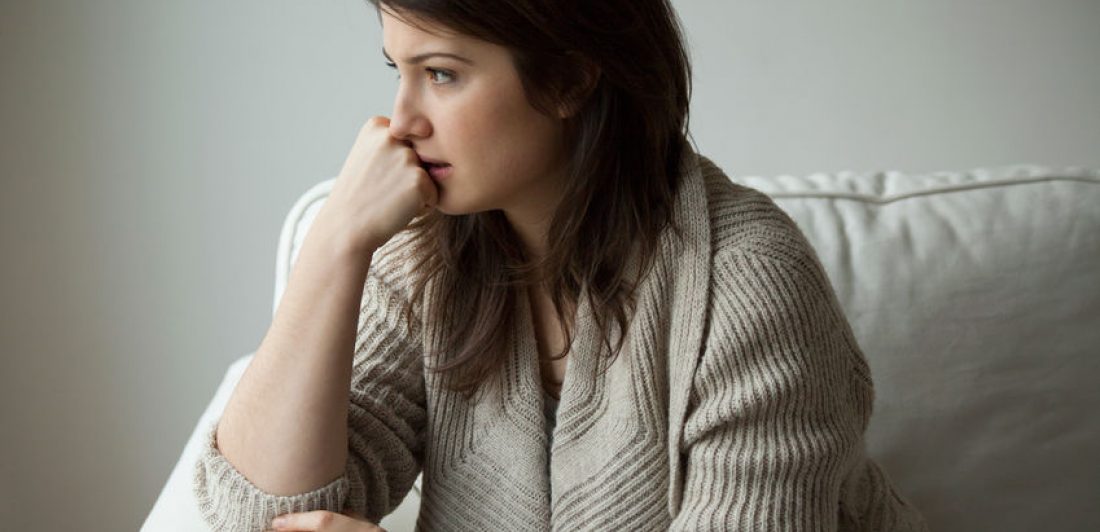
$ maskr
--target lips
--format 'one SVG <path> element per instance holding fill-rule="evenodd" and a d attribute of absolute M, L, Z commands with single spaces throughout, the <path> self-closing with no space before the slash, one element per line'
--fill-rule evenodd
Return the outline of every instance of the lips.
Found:
<path fill-rule="evenodd" d="M 421 166 L 434 180 L 438 182 L 450 176 L 452 169 L 451 165 L 447 162 L 422 155 L 418 153 L 417 154 Z"/>
<path fill-rule="evenodd" d="M 444 161 L 424 156 L 418 153 L 417 155 L 422 165 L 427 166 L 432 166 L 441 167 L 450 166 L 450 164 Z"/>
<path fill-rule="evenodd" d="M 442 166 L 438 166 L 426 165 L 425 168 L 428 173 L 435 181 L 439 182 L 449 177 L 452 172 L 452 168 L 450 165 Z"/>

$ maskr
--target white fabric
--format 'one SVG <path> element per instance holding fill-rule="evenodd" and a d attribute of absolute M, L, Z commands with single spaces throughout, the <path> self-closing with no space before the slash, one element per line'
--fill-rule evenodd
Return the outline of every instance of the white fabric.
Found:
<path fill-rule="evenodd" d="M 910 176 L 899 172 L 814 174 L 809 176 L 739 177 L 727 167 L 734 180 L 769 194 L 798 224 L 817 251 L 872 368 L 877 394 L 875 413 L 867 433 L 869 454 L 882 464 L 909 499 L 921 509 L 933 530 L 1100 530 L 1100 455 L 1096 451 L 1100 434 L 1100 332 L 1100 170 L 1017 166 Z M 192 497 L 190 477 L 202 428 L 218 417 L 252 355 L 235 361 L 196 427 L 142 530 L 206 530 Z M 283 225 L 276 263 L 275 305 L 282 296 L 293 260 L 334 180 L 330 179 L 313 186 L 296 202 Z M 413 529 L 419 502 L 419 485 L 381 525 L 392 532 Z"/>
<path fill-rule="evenodd" d="M 228 369 L 212 400 L 197 422 L 196 426 L 159 497 L 141 529 L 144 532 L 189 532 L 209 530 L 200 513 L 191 488 L 194 465 L 201 449 L 201 428 L 208 426 L 219 418 L 235 387 L 255 353 L 250 353 L 233 362 Z M 394 512 L 381 521 L 380 526 L 390 532 L 412 531 L 415 524 L 419 503 L 418 486 Z"/>
<path fill-rule="evenodd" d="M 167 482 L 141 530 L 145 531 L 208 530 L 190 490 L 193 465 L 199 455 L 201 443 L 198 431 L 194 431 L 185 446 L 182 453 Z M 251 359 L 253 354 L 249 354 L 231 364 L 213 398 L 200 417 L 197 427 L 205 427 L 217 420 L 229 399 L 235 386 Z"/>
<path fill-rule="evenodd" d="M 769 194 L 794 218 L 818 252 L 872 369 L 877 393 L 876 408 L 867 435 L 870 455 L 878 459 L 935 530 L 1100 530 L 1100 372 L 1100 172 L 1075 169 L 1054 170 L 1031 165 L 907 176 L 896 172 L 857 174 L 733 178 Z"/>

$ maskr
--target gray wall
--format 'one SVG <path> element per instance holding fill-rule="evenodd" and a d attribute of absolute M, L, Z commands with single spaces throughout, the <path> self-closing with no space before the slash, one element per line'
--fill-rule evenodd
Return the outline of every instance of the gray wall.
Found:
<path fill-rule="evenodd" d="M 336 175 L 360 125 L 372 114 L 388 114 L 396 81 L 380 55 L 381 38 L 373 10 L 362 0 L 217 2 L 8 0 L 0 4 L 0 247 L 0 299 L 4 313 L 0 329 L 0 524 L 10 530 L 131 530 L 139 527 L 229 362 L 255 349 L 270 323 L 274 257 L 280 224 L 294 200 L 313 183 Z M 696 67 L 692 130 L 702 150 L 734 176 L 881 170 L 919 172 L 1021 163 L 1100 167 L 1100 2 L 1081 0 L 933 2 L 695 2 L 675 1 L 687 27 Z"/>

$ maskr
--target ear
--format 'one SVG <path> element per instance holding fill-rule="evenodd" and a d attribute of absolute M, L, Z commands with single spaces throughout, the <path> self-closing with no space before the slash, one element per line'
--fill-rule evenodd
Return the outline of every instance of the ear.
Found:
<path fill-rule="evenodd" d="M 601 69 L 596 63 L 581 53 L 572 51 L 567 53 L 573 60 L 571 64 L 576 66 L 576 75 L 569 80 L 569 84 L 560 95 L 558 109 L 558 117 L 563 119 L 571 117 L 580 110 L 596 87 L 601 75 Z"/>

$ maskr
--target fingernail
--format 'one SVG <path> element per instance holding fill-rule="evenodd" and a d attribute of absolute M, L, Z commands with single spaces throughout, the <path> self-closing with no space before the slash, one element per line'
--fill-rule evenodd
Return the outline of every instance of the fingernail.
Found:
<path fill-rule="evenodd" d="M 280 528 L 286 525 L 286 519 L 282 517 L 277 517 L 272 521 L 272 525 L 276 528 Z"/>

